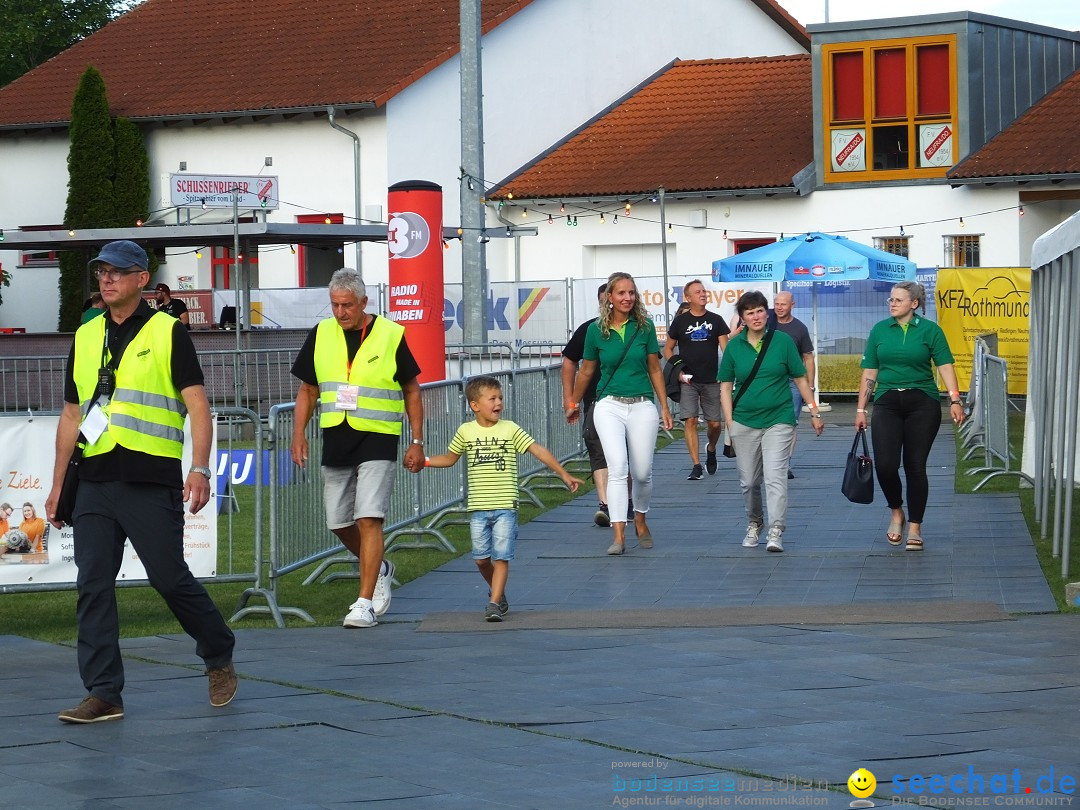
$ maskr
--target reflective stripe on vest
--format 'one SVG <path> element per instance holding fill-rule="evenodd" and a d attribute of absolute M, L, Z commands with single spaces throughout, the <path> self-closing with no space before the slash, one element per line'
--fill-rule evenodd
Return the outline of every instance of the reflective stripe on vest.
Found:
<path fill-rule="evenodd" d="M 400 386 L 394 379 L 396 372 L 396 354 L 405 329 L 387 318 L 377 317 L 350 365 L 348 361 L 348 349 L 344 332 L 334 318 L 324 319 L 317 327 L 314 355 L 316 376 L 319 381 L 320 427 L 326 429 L 346 422 L 353 430 L 397 435 L 401 435 L 404 410 L 404 401 Z M 351 411 L 336 410 L 336 402 L 340 385 L 357 386 L 357 408 Z"/>
<path fill-rule="evenodd" d="M 86 447 L 84 456 L 89 457 L 109 452 L 119 445 L 131 450 L 157 456 L 180 459 L 182 453 L 186 407 L 172 380 L 172 336 L 176 320 L 163 313 L 154 313 L 127 345 L 116 371 L 116 387 L 110 400 L 103 410 L 108 418 L 108 427 L 95 443 Z M 73 372 L 82 412 L 86 414 L 97 399 L 96 389 L 107 317 L 93 319 L 77 330 L 75 342 L 75 360 Z"/>

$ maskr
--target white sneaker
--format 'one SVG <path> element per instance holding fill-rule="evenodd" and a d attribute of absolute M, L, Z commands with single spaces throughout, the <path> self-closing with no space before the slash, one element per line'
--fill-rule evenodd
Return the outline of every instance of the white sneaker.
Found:
<path fill-rule="evenodd" d="M 384 560 L 388 570 L 385 574 L 381 573 L 378 577 L 372 599 L 374 615 L 378 617 L 384 615 L 389 607 L 392 598 L 391 589 L 391 580 L 393 579 L 396 569 L 394 563 L 388 560 Z M 381 572 L 382 566 L 379 567 Z"/>
<path fill-rule="evenodd" d="M 782 537 L 784 530 L 777 526 L 773 526 L 769 530 L 767 537 L 767 551 L 772 552 L 783 552 Z"/>
<path fill-rule="evenodd" d="M 374 626 L 378 624 L 372 607 L 368 606 L 360 606 L 355 602 L 350 608 L 349 612 L 343 621 L 343 627 L 350 628 L 365 628 Z"/>
<path fill-rule="evenodd" d="M 746 534 L 742 542 L 742 546 L 748 548 L 756 547 L 759 543 L 760 532 L 762 528 L 761 524 L 749 523 Z"/>

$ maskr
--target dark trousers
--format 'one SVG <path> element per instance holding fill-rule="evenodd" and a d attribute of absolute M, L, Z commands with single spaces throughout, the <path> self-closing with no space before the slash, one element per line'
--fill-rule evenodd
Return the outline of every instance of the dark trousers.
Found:
<path fill-rule="evenodd" d="M 908 521 L 922 524 L 928 497 L 927 459 L 942 420 L 940 402 L 920 390 L 908 389 L 903 391 L 891 390 L 880 396 L 875 402 L 872 416 L 871 435 L 877 480 L 890 508 L 897 509 L 903 505 L 903 495 L 899 469 L 902 462 L 907 482 Z"/>
<path fill-rule="evenodd" d="M 73 517 L 74 535 L 74 558 L 78 569 L 77 582 L 78 664 L 84 685 L 90 694 L 114 705 L 122 705 L 124 673 L 119 643 L 119 626 L 114 582 L 123 561 L 125 538 L 129 538 L 146 572 L 150 584 L 160 593 L 186 633 L 196 640 L 196 652 L 209 669 L 223 667 L 231 663 L 235 637 L 203 586 L 195 579 L 183 557 L 183 507 L 181 490 L 154 484 L 80 481 Z"/>

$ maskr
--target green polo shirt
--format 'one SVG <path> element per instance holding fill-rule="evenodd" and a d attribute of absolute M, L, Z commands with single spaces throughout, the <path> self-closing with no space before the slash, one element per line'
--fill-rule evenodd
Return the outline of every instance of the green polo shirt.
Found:
<path fill-rule="evenodd" d="M 891 317 L 874 324 L 868 337 L 861 363 L 861 368 L 878 370 L 875 400 L 888 390 L 917 388 L 936 400 L 940 395 L 933 367 L 953 363 L 954 359 L 942 329 L 935 323 L 915 314 L 905 329 Z"/>
<path fill-rule="evenodd" d="M 651 320 L 641 329 L 635 321 L 628 321 L 621 330 L 611 329 L 608 338 L 604 337 L 598 322 L 593 322 L 587 329 L 583 359 L 598 361 L 601 376 L 598 385 L 598 397 L 614 396 L 631 397 L 644 396 L 654 400 L 654 390 L 648 374 L 647 357 L 660 351 L 654 325 Z M 619 362 L 625 348 L 624 339 L 632 341 L 624 359 Z"/>
<path fill-rule="evenodd" d="M 755 429 L 766 429 L 778 424 L 796 424 L 789 379 L 806 376 L 807 371 L 794 341 L 785 332 L 775 331 L 756 375 L 739 401 L 732 418 L 739 423 Z M 733 397 L 738 394 L 739 388 L 752 371 L 759 353 L 748 341 L 749 330 L 743 330 L 729 342 L 721 361 L 718 373 L 718 381 L 735 383 Z"/>

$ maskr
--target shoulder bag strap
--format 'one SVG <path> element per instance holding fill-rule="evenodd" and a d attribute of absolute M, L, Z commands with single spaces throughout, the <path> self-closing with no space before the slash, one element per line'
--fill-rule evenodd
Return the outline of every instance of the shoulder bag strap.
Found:
<path fill-rule="evenodd" d="M 740 386 L 739 390 L 733 401 L 732 408 L 732 412 L 733 416 L 736 407 L 743 394 L 755 377 L 771 342 L 775 330 L 771 330 L 766 333 L 761 349 L 758 353 L 754 366 L 744 382 Z"/>
<path fill-rule="evenodd" d="M 603 388 L 597 392 L 596 401 L 601 399 L 604 391 L 610 383 L 613 378 L 615 373 L 625 357 L 630 347 L 640 330 L 635 320 L 635 331 L 629 340 L 624 342 L 624 349 L 609 378 L 605 383 Z"/>

